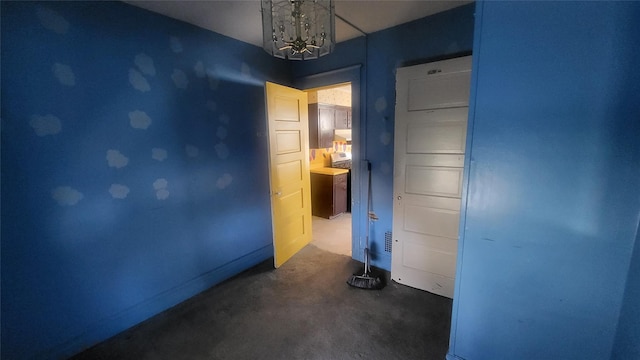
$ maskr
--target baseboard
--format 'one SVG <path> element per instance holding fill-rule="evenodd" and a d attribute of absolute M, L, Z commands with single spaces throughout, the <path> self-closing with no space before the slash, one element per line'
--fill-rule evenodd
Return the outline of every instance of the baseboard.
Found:
<path fill-rule="evenodd" d="M 186 282 L 176 287 L 159 294 L 145 301 L 108 318 L 100 320 L 81 334 L 68 341 L 37 355 L 34 359 L 52 359 L 67 358 L 76 354 L 142 322 L 202 292 L 231 277 L 264 261 L 273 256 L 273 245 L 263 247 Z"/>

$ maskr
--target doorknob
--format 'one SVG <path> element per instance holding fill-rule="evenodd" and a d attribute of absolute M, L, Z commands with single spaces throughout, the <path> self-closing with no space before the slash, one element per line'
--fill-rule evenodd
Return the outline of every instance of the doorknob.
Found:
<path fill-rule="evenodd" d="M 273 195 L 277 196 L 281 196 L 282 194 L 282 192 L 281 191 L 277 191 L 276 193 L 275 191 Z"/>

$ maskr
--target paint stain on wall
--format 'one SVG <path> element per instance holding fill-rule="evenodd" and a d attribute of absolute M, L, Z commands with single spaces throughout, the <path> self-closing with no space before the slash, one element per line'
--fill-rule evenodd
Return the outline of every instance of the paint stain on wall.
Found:
<path fill-rule="evenodd" d="M 69 86 L 75 86 L 75 76 L 70 66 L 64 64 L 56 63 L 52 67 L 52 71 L 54 75 L 62 85 Z"/>
<path fill-rule="evenodd" d="M 111 149 L 107 151 L 106 159 L 108 163 L 109 167 L 122 168 L 128 165 L 129 159 L 124 155 L 117 150 L 116 150 Z"/>
<path fill-rule="evenodd" d="M 153 148 L 152 151 L 152 156 L 151 154 L 152 159 L 156 160 L 161 162 L 167 159 L 168 155 L 167 151 L 165 149 L 157 148 Z"/>
<path fill-rule="evenodd" d="M 62 186 L 56 188 L 52 190 L 52 198 L 61 206 L 71 206 L 75 205 L 84 198 L 84 195 L 80 192 L 68 186 Z"/>
<path fill-rule="evenodd" d="M 135 56 L 134 63 L 143 74 L 150 76 L 156 76 L 156 71 L 155 66 L 152 58 L 147 55 L 143 53 L 140 53 Z"/>
<path fill-rule="evenodd" d="M 59 118 L 50 114 L 42 116 L 38 115 L 33 115 L 30 120 L 29 124 L 34 130 L 37 136 L 44 137 L 42 136 L 53 135 L 58 134 L 61 130 L 61 122 Z"/>
<path fill-rule="evenodd" d="M 132 68 L 130 69 L 129 70 L 129 81 L 132 86 L 137 90 L 141 92 L 146 92 L 150 91 L 150 86 L 148 82 L 144 76 L 139 72 Z"/>
<path fill-rule="evenodd" d="M 230 154 L 228 147 L 225 143 L 217 143 L 219 144 L 215 145 L 215 148 L 217 155 L 220 159 L 227 159 Z"/>
<path fill-rule="evenodd" d="M 58 34 L 66 34 L 68 31 L 70 26 L 67 20 L 56 12 L 52 10 L 43 7 L 39 7 L 36 11 L 36 14 L 39 20 L 43 27 L 54 32 Z"/>
<path fill-rule="evenodd" d="M 176 87 L 182 89 L 186 89 L 188 86 L 189 81 L 188 80 L 187 75 L 182 70 L 178 69 L 174 69 L 171 77 Z"/>
<path fill-rule="evenodd" d="M 116 199 L 125 199 L 130 191 L 130 190 L 127 186 L 120 184 L 112 184 L 110 187 L 109 191 L 112 197 Z"/>
<path fill-rule="evenodd" d="M 387 109 L 387 102 L 385 98 L 383 97 L 379 97 L 375 102 L 374 107 L 376 112 L 380 113 Z"/>
<path fill-rule="evenodd" d="M 216 134 L 219 139 L 223 140 L 228 136 L 228 132 L 225 126 L 219 126 L 217 130 Z"/>
<path fill-rule="evenodd" d="M 226 173 L 223 175 L 217 180 L 216 185 L 219 189 L 223 189 L 227 187 L 232 183 L 233 179 L 233 178 L 230 174 Z"/>
<path fill-rule="evenodd" d="M 150 117 L 144 112 L 139 110 L 136 110 L 128 113 L 128 115 L 130 120 L 130 124 L 132 128 L 145 130 L 151 125 L 152 121 Z"/>
<path fill-rule="evenodd" d="M 199 156 L 199 149 L 196 147 L 192 145 L 186 145 L 185 148 L 185 152 L 188 157 L 193 158 L 194 158 Z"/>
<path fill-rule="evenodd" d="M 160 179 L 155 180 L 153 184 L 153 187 L 156 191 L 156 198 L 159 200 L 164 200 L 168 198 L 169 196 L 169 192 L 167 188 L 168 186 L 168 182 L 167 180 L 163 178 L 158 178 Z"/>

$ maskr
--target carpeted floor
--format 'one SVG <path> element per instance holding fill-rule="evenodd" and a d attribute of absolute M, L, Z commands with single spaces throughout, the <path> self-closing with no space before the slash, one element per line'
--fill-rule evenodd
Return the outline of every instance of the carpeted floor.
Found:
<path fill-rule="evenodd" d="M 313 237 L 312 244 L 322 250 L 351 257 L 352 247 L 352 213 L 344 213 L 331 220 L 315 216 L 312 217 L 312 229 Z"/>
<path fill-rule="evenodd" d="M 391 282 L 382 290 L 362 290 L 349 287 L 345 282 L 349 275 L 361 269 L 361 264 L 345 256 L 324 251 L 313 245 L 309 245 L 279 269 L 273 269 L 271 261 L 267 261 L 164 312 L 78 355 L 74 359 L 264 359 L 403 359 L 444 359 L 447 350 L 450 324 L 451 300 Z"/>

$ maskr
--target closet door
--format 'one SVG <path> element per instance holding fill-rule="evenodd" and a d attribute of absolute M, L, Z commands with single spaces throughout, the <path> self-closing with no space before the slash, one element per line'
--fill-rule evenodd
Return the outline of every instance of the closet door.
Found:
<path fill-rule="evenodd" d="M 393 216 L 392 279 L 400 283 L 451 298 L 453 294 L 455 274 L 467 123 L 471 68 L 471 56 L 398 69 L 396 81 L 396 95 L 394 162 L 394 198 Z"/>

